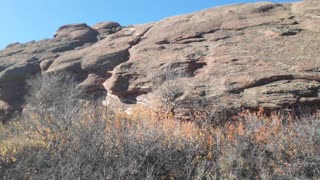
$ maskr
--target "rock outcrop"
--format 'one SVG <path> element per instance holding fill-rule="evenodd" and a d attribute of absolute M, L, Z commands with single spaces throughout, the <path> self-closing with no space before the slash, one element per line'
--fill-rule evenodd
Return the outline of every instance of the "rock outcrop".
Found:
<path fill-rule="evenodd" d="M 110 21 L 111 22 L 102 22 L 97 24 L 93 26 L 93 30 L 94 29 L 99 32 L 99 38 L 100 40 L 105 38 L 107 35 L 112 34 L 122 29 L 121 25 L 119 23 Z"/>
<path fill-rule="evenodd" d="M 288 3 L 283 4 L 262 2 L 257 3 L 233 5 L 209 9 L 190 14 L 172 17 L 154 23 L 124 27 L 115 22 L 100 23 L 91 27 L 85 24 L 67 25 L 59 28 L 54 38 L 41 41 L 22 44 L 12 44 L 0 52 L 0 100 L 8 105 L 20 109 L 22 104 L 24 93 L 23 87 L 27 76 L 35 73 L 74 72 L 84 77 L 78 86 L 92 93 L 103 90 L 107 94 L 103 104 L 111 107 L 127 109 L 138 104 L 143 104 L 150 107 L 170 107 L 173 112 L 180 116 L 187 115 L 190 110 L 198 108 L 209 108 L 212 112 L 229 111 L 238 111 L 244 108 L 260 108 L 275 109 L 305 105 L 317 105 L 320 101 L 320 4 L 315 0 L 307 0 L 302 2 Z"/>
<path fill-rule="evenodd" d="M 60 27 L 54 36 L 56 38 L 61 39 L 65 38 L 67 40 L 77 40 L 83 43 L 93 42 L 97 41 L 97 38 L 98 32 L 96 31 L 86 24 L 74 24 L 70 25 L 67 25 Z"/>

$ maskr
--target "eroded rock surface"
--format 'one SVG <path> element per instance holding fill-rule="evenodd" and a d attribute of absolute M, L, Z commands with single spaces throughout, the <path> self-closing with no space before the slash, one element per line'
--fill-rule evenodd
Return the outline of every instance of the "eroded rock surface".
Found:
<path fill-rule="evenodd" d="M 176 114 L 187 115 L 190 109 L 203 108 L 208 108 L 213 111 L 238 111 L 244 108 L 258 108 L 262 107 L 272 109 L 302 105 L 315 105 L 320 103 L 320 30 L 320 4 L 315 0 L 307 0 L 302 2 L 288 3 L 283 4 L 263 2 L 248 4 L 233 5 L 209 9 L 190 14 L 172 17 L 154 23 L 127 27 L 123 27 L 115 22 L 108 22 L 96 24 L 92 28 L 84 24 L 62 26 L 57 32 L 55 38 L 26 44 L 12 44 L 0 53 L 0 99 L 15 108 L 21 104 L 18 98 L 23 96 L 24 92 L 22 87 L 26 76 L 35 73 L 73 72 L 83 75 L 83 82 L 78 86 L 92 93 L 99 91 L 107 92 L 104 105 L 120 109 L 129 109 L 137 104 L 143 104 L 150 107 L 170 107 Z M 14 93 L 13 88 L 20 89 L 19 93 Z"/>

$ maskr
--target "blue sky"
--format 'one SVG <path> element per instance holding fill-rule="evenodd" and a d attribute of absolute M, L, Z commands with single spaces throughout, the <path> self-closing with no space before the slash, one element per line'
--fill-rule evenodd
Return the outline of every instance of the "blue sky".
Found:
<path fill-rule="evenodd" d="M 27 42 L 33 40 L 38 40 L 52 37 L 57 28 L 65 24 L 75 23 L 79 23 L 83 22 L 92 25 L 98 22 L 109 21 L 111 20 L 116 21 L 123 25 L 139 24 L 156 21 L 170 16 L 188 13 L 216 6 L 239 3 L 252 2 L 257 2 L 260 0 L 0 0 L 0 49 L 4 48 L 7 44 L 15 42 Z M 294 0 L 273 0 L 273 2 L 289 2 Z"/>

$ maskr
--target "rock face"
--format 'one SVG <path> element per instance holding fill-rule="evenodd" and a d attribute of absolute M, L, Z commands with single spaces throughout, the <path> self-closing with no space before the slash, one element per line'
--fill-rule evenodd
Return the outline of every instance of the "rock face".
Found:
<path fill-rule="evenodd" d="M 24 82 L 27 76 L 36 73 L 73 72 L 83 75 L 83 82 L 78 86 L 92 93 L 102 91 L 107 94 L 103 104 L 111 107 L 127 109 L 138 104 L 143 104 L 150 107 L 170 107 L 177 115 L 184 116 L 192 109 L 201 108 L 208 108 L 214 112 L 240 110 L 244 108 L 262 108 L 274 109 L 304 105 L 318 105 L 320 100 L 320 5 L 316 0 L 308 0 L 301 2 L 280 4 L 263 2 L 258 3 L 234 5 L 209 9 L 191 14 L 171 17 L 155 23 L 125 27 L 115 22 L 100 23 L 91 27 L 84 24 L 68 25 L 61 27 L 57 32 L 54 39 L 50 39 L 24 44 L 12 44 L 0 52 L 0 100 L 10 106 L 21 109 Z"/>

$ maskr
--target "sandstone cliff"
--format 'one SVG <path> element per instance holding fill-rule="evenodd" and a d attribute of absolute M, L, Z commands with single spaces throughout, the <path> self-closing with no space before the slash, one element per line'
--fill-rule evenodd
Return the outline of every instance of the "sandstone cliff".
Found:
<path fill-rule="evenodd" d="M 169 106 L 177 115 L 186 116 L 191 109 L 200 108 L 209 108 L 213 111 L 235 111 L 245 108 L 257 108 L 262 107 L 272 109 L 302 105 L 315 105 L 320 103 L 320 6 L 317 0 L 307 0 L 302 2 L 278 4 L 265 2 L 235 5 L 213 8 L 190 14 L 172 17 L 154 23 L 124 27 L 115 22 L 108 22 L 100 23 L 91 27 L 85 24 L 75 24 L 62 26 L 56 33 L 53 39 L 49 39 L 23 44 L 18 43 L 9 45 L 0 52 L 0 110 L 2 118 L 6 117 L 11 111 L 23 109 L 23 102 L 25 82 L 26 78 L 33 74 L 39 73 L 43 74 L 63 72 L 77 74 L 80 80 L 79 87 L 84 89 L 89 93 L 104 97 L 103 105 L 121 109 L 127 109 L 140 103 L 150 107 Z"/>

